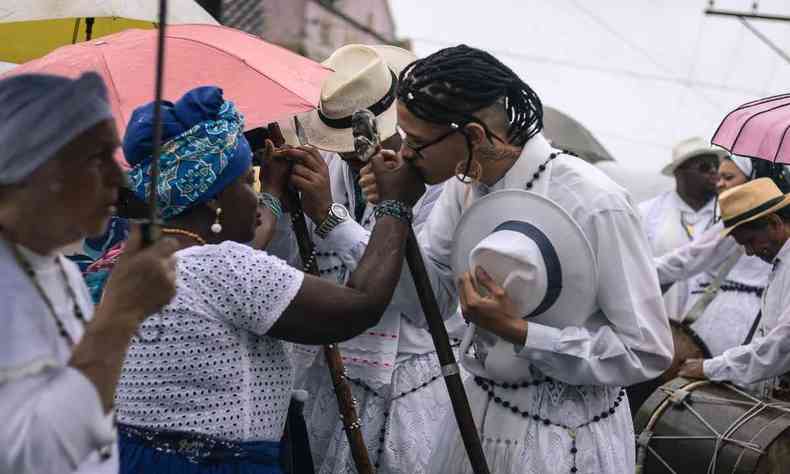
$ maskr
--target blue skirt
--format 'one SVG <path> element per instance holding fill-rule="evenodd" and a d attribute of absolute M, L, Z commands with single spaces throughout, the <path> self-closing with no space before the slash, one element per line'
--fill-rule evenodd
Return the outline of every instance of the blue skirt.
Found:
<path fill-rule="evenodd" d="M 173 432 L 159 432 L 121 425 L 119 429 L 120 474 L 283 474 L 280 462 L 280 443 L 267 441 L 226 443 L 209 437 Z"/>

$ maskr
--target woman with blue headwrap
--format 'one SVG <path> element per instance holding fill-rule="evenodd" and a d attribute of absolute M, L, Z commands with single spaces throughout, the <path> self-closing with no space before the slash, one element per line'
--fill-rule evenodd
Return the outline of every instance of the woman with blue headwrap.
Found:
<path fill-rule="evenodd" d="M 189 92 L 175 103 L 163 103 L 164 143 L 160 160 L 161 176 L 155 187 L 165 233 L 179 240 L 176 298 L 143 327 L 141 337 L 132 344 L 124 366 L 116 400 L 120 435 L 122 473 L 148 472 L 279 473 L 279 447 L 294 382 L 290 343 L 323 344 L 345 340 L 378 323 L 400 275 L 409 216 L 382 210 L 367 252 L 345 288 L 302 273 L 277 258 L 247 246 L 259 224 L 273 230 L 280 213 L 279 199 L 285 191 L 290 166 L 267 144 L 261 182 L 263 213 L 253 187 L 250 147 L 243 134 L 243 118 L 217 87 L 200 87 Z M 153 103 L 135 110 L 125 136 L 123 150 L 132 168 L 129 172 L 130 185 L 139 199 L 145 199 L 149 188 L 153 129 Z M 391 170 L 378 160 L 373 164 L 385 181 L 385 197 L 411 207 L 422 190 L 405 182 L 418 183 L 411 168 Z"/>

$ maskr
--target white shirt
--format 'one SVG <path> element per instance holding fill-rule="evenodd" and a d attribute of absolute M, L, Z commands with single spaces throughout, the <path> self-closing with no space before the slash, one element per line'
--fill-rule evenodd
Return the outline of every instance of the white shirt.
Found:
<path fill-rule="evenodd" d="M 705 361 L 703 365 L 705 376 L 713 381 L 730 381 L 738 385 L 745 386 L 753 383 L 782 375 L 790 371 L 790 240 L 788 240 L 780 250 L 773 262 L 774 268 L 769 278 L 768 285 L 763 295 L 762 308 L 762 317 L 758 331 L 750 344 L 731 348 L 719 356 Z M 766 383 L 763 395 L 769 395 L 773 383 Z"/>
<path fill-rule="evenodd" d="M 96 387 L 81 372 L 67 365 L 71 352 L 69 345 L 59 333 L 52 314 L 28 276 L 23 272 L 6 242 L 0 242 L 0 295 L 3 307 L 3 328 L 0 332 L 0 447 L 0 473 L 62 474 L 67 473 L 118 473 L 118 462 L 112 416 L 105 414 Z M 87 321 L 93 317 L 93 304 L 77 266 L 60 255 L 42 256 L 18 247 L 33 267 L 38 281 L 52 302 L 57 316 L 76 342 L 83 336 L 83 327 L 74 314 L 74 302 L 68 293 L 56 259 L 63 263 L 69 284 L 76 295 L 78 304 Z M 98 449 L 111 446 L 111 458 L 100 460 Z"/>
<path fill-rule="evenodd" d="M 144 339 L 151 340 L 161 328 L 160 340 L 153 342 L 134 339 L 127 354 L 116 396 L 118 422 L 154 429 L 200 433 L 234 441 L 279 441 L 282 435 L 293 386 L 293 370 L 289 344 L 266 335 L 298 292 L 304 275 L 277 258 L 238 243 L 227 241 L 220 244 L 189 247 L 178 252 L 176 297 L 159 312 L 143 322 L 141 331 Z"/>
<path fill-rule="evenodd" d="M 771 270 L 771 265 L 756 257 L 743 254 L 742 249 L 731 236 L 721 237 L 723 226 L 719 221 L 693 241 L 660 257 L 654 259 L 661 284 L 665 284 L 694 277 L 690 290 L 693 297 L 699 294 L 718 277 L 722 270 L 722 265 L 734 254 L 742 255 L 721 282 L 721 288 L 700 317 L 691 327 L 704 341 L 713 356 L 719 355 L 728 349 L 742 344 L 747 336 L 760 309 L 761 300 L 758 291 L 765 289 Z M 687 305 L 686 311 L 691 309 L 693 305 Z M 722 327 L 727 327 L 728 331 L 722 331 Z"/>
<path fill-rule="evenodd" d="M 642 231 L 640 219 L 626 192 L 598 169 L 579 159 L 563 155 L 553 161 L 538 180 L 547 191 L 547 196 L 566 210 L 578 223 L 591 243 L 599 267 L 598 311 L 591 315 L 579 314 L 577 326 L 559 327 L 530 323 L 524 347 L 516 356 L 526 368 L 531 364 L 550 377 L 572 385 L 629 385 L 657 377 L 670 365 L 673 351 L 673 344 L 655 273 L 646 269 L 651 268 L 650 249 Z M 453 315 L 458 295 L 450 263 L 452 244 L 456 227 L 466 207 L 485 193 L 503 189 L 523 189 L 532 176 L 554 150 L 540 133 L 527 142 L 520 157 L 502 179 L 486 190 L 480 185 L 466 185 L 454 178 L 445 183 L 444 191 L 419 236 L 443 315 Z"/>
<path fill-rule="evenodd" d="M 711 199 L 705 206 L 698 210 L 692 209 L 679 195 L 676 191 L 671 190 L 638 205 L 643 219 L 643 226 L 654 256 L 662 256 L 696 239 L 713 225 L 716 205 L 715 199 Z M 668 316 L 675 320 L 680 320 L 697 298 L 691 294 L 692 288 L 699 282 L 683 280 L 677 283 L 664 294 L 664 299 Z"/>

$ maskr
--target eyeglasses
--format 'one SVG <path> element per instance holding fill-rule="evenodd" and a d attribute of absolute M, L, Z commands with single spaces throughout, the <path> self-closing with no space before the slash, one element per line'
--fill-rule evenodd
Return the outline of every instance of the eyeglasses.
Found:
<path fill-rule="evenodd" d="M 406 138 L 407 134 L 398 126 L 398 130 L 403 138 L 403 144 L 412 150 L 419 159 L 425 159 L 421 152 L 427 148 L 433 145 L 437 144 L 450 136 L 455 133 L 461 131 L 460 127 L 455 126 L 445 133 L 434 139 L 422 145 L 417 145 L 410 141 Z"/>

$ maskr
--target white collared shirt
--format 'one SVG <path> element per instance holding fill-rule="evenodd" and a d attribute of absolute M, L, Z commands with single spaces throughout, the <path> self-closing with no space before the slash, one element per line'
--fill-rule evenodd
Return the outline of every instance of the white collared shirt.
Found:
<path fill-rule="evenodd" d="M 559 327 L 530 323 L 524 347 L 516 356 L 523 358 L 523 364 L 531 364 L 550 377 L 573 385 L 629 385 L 656 377 L 668 367 L 672 359 L 673 343 L 655 272 L 645 270 L 652 268 L 649 247 L 641 228 L 640 219 L 626 191 L 616 184 L 601 171 L 580 159 L 562 155 L 553 161 L 539 179 L 547 190 L 546 196 L 556 202 L 573 217 L 585 233 L 597 258 L 599 271 L 598 311 L 591 315 L 579 314 L 577 326 Z M 443 314 L 452 316 L 457 302 L 458 294 L 450 262 L 454 233 L 464 210 L 487 191 L 524 188 L 533 175 L 554 150 L 540 133 L 527 142 L 520 157 L 502 179 L 492 186 L 466 185 L 453 178 L 446 182 L 443 193 L 420 234 L 421 246 Z"/>
<path fill-rule="evenodd" d="M 704 361 L 704 372 L 706 377 L 715 381 L 730 381 L 738 385 L 744 386 L 790 372 L 790 240 L 788 240 L 780 250 L 773 262 L 774 267 L 762 300 L 762 317 L 758 331 L 750 344 L 735 347 L 726 351 L 720 356 Z"/>
<path fill-rule="evenodd" d="M 72 349 L 59 333 L 52 314 L 41 296 L 14 258 L 8 243 L 0 242 L 0 297 L 3 303 L 3 328 L 0 332 L 0 447 L 0 473 L 62 474 L 67 473 L 118 473 L 117 450 L 114 446 L 115 434 L 111 415 L 105 414 L 96 387 L 81 372 L 67 365 Z M 63 263 L 69 284 L 73 289 L 86 320 L 91 320 L 93 306 L 88 290 L 76 265 L 60 255 L 41 256 L 19 247 L 33 266 L 37 280 L 52 302 L 56 314 L 73 340 L 79 341 L 83 334 L 82 324 L 75 318 L 73 300 L 67 291 L 56 258 Z M 98 449 L 112 445 L 111 458 L 100 460 Z"/>

